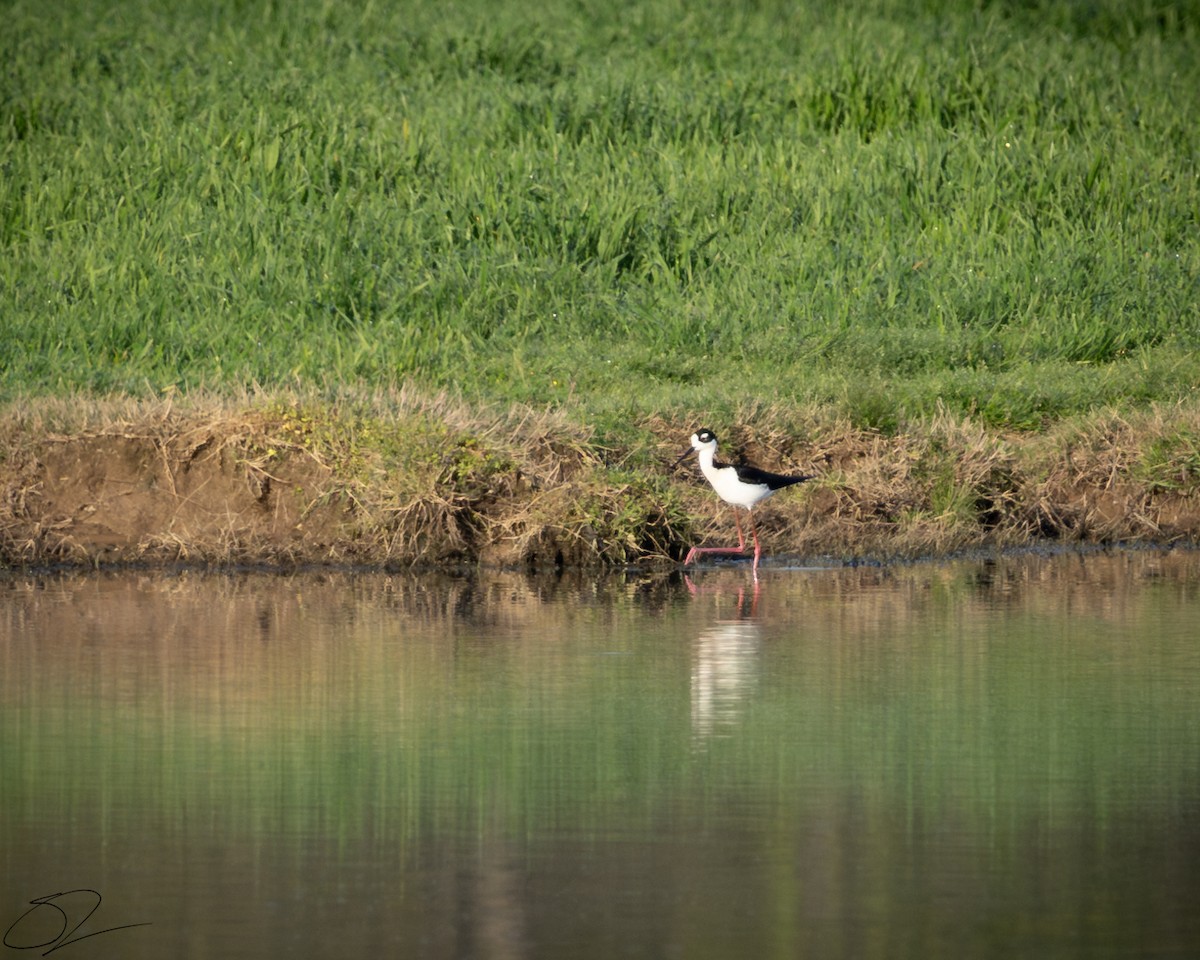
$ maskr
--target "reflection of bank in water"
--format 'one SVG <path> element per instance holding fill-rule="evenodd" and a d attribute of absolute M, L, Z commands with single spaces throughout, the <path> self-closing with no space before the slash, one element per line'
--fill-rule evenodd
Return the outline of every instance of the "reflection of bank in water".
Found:
<path fill-rule="evenodd" d="M 702 632 L 696 641 L 691 678 L 691 714 L 693 735 L 699 739 L 705 739 L 736 723 L 757 683 L 760 640 L 760 626 L 749 619 L 717 623 Z"/>

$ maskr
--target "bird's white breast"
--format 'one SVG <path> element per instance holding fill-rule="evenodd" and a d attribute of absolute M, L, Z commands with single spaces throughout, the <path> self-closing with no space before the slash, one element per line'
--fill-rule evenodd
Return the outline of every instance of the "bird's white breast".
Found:
<path fill-rule="evenodd" d="M 719 496 L 726 502 L 750 509 L 753 505 L 774 493 L 766 484 L 744 484 L 738 478 L 737 471 L 733 467 L 717 468 L 712 464 L 711 458 L 701 458 L 701 470 Z"/>

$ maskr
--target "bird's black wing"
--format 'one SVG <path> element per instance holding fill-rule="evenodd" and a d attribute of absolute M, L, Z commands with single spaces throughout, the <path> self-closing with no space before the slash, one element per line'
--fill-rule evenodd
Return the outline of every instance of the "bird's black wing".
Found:
<path fill-rule="evenodd" d="M 773 473 L 748 464 L 734 465 L 739 478 L 743 483 L 764 485 L 773 490 L 810 480 L 815 478 L 809 475 L 793 475 L 789 476 Z"/>

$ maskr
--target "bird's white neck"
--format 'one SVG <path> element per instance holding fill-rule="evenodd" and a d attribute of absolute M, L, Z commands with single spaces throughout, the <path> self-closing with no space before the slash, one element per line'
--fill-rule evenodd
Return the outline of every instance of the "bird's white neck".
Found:
<path fill-rule="evenodd" d="M 714 446 L 705 446 L 698 450 L 698 460 L 703 474 L 710 483 L 716 485 L 716 481 L 717 471 L 714 463 L 716 451 Z"/>

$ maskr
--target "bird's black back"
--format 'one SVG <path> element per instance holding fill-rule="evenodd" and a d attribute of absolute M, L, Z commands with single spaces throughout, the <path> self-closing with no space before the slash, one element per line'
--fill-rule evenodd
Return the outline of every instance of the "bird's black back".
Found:
<path fill-rule="evenodd" d="M 790 476 L 773 473 L 748 464 L 732 465 L 736 471 L 739 478 L 743 483 L 765 485 L 771 490 L 779 489 L 815 478 L 809 475 L 794 475 Z M 713 464 L 719 468 L 729 466 L 729 464 Z"/>

